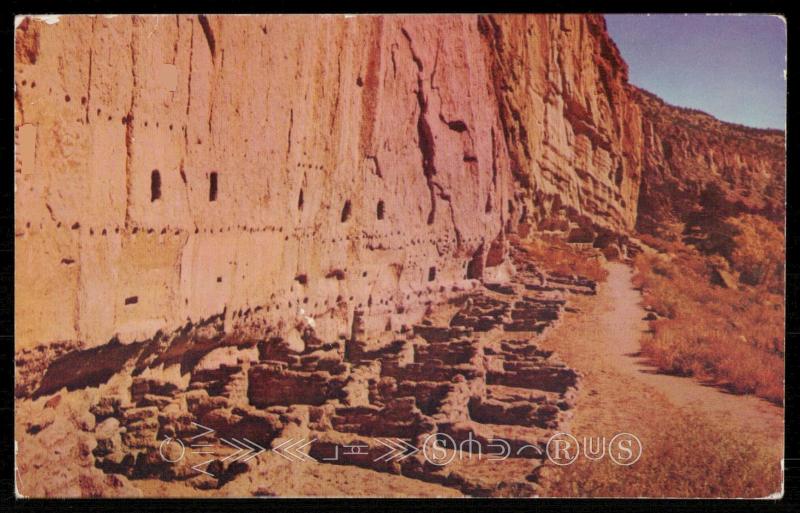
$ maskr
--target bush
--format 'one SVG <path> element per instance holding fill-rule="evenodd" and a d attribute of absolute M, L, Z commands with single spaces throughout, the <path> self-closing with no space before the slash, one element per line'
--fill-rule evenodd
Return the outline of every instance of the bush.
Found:
<path fill-rule="evenodd" d="M 639 254 L 635 261 L 636 274 L 633 283 L 643 291 L 643 302 L 662 318 L 650 322 L 654 334 L 642 340 L 642 351 L 657 367 L 666 372 L 715 381 L 738 393 L 752 393 L 779 404 L 783 402 L 784 358 L 784 298 L 763 287 L 722 288 L 711 284 L 712 260 L 688 246 L 679 247 L 673 243 L 677 254 Z"/>
<path fill-rule="evenodd" d="M 735 247 L 731 256 L 732 267 L 741 273 L 741 281 L 749 285 L 764 285 L 773 292 L 779 293 L 783 288 L 784 260 L 784 246 L 783 235 L 775 224 L 760 215 L 744 215 L 736 218 L 731 218 L 727 221 L 739 232 L 734 238 Z"/>

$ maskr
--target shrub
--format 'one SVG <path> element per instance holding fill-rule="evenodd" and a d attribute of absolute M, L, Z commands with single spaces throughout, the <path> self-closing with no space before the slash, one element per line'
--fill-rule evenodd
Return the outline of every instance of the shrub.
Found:
<path fill-rule="evenodd" d="M 765 287 L 742 287 L 736 290 L 711 285 L 711 260 L 692 247 L 682 246 L 674 255 L 646 253 L 638 255 L 635 261 L 636 274 L 633 283 L 643 291 L 643 302 L 662 318 L 650 322 L 653 334 L 642 341 L 642 351 L 657 367 L 666 372 L 715 381 L 737 393 L 752 393 L 779 404 L 783 401 L 784 357 L 784 302 L 782 296 L 771 292 Z"/>
<path fill-rule="evenodd" d="M 783 288 L 784 257 L 783 236 L 776 225 L 760 215 L 743 215 L 739 217 L 729 219 L 728 223 L 735 227 L 739 233 L 734 238 L 735 247 L 731 256 L 731 263 L 734 269 L 741 273 L 741 281 L 749 285 L 764 285 L 773 292 L 780 292 Z"/>

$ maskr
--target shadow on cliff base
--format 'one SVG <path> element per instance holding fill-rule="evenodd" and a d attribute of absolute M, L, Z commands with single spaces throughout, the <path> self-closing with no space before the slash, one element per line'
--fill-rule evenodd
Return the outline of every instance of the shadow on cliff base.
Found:
<path fill-rule="evenodd" d="M 33 393 L 33 398 L 53 393 L 64 387 L 71 390 L 93 386 L 97 386 L 107 381 L 124 366 L 126 362 L 139 353 L 144 343 L 138 342 L 127 344 L 120 343 L 118 339 L 113 339 L 109 343 L 99 347 L 72 352 L 61 357 L 50 364 L 37 390 Z"/>

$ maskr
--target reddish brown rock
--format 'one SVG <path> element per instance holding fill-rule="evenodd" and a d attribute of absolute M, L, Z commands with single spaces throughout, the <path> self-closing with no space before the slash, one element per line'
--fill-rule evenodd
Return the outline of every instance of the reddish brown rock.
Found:
<path fill-rule="evenodd" d="M 635 89 L 635 95 L 643 110 L 644 145 L 641 192 L 638 208 L 637 229 L 647 232 L 656 232 L 666 223 L 672 221 L 687 222 L 691 213 L 702 203 L 704 194 L 711 186 L 720 192 L 714 204 L 709 206 L 716 217 L 745 212 L 762 214 L 782 226 L 784 216 L 785 180 L 785 136 L 783 131 L 756 129 L 720 121 L 700 111 L 672 106 L 647 91 Z"/>

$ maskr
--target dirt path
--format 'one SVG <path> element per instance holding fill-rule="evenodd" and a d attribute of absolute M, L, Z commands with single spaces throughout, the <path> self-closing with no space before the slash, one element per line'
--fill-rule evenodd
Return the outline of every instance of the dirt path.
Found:
<path fill-rule="evenodd" d="M 669 419 L 691 415 L 715 425 L 736 429 L 779 460 L 783 451 L 783 409 L 753 396 L 732 395 L 717 387 L 703 385 L 696 380 L 660 374 L 637 355 L 640 349 L 640 339 L 648 328 L 643 318 L 646 313 L 640 305 L 641 296 L 631 285 L 632 270 L 622 263 L 608 263 L 608 280 L 600 285 L 596 296 L 578 300 L 575 305 L 579 311 L 571 314 L 539 344 L 544 347 L 555 350 L 568 364 L 584 373 L 580 397 L 569 431 L 577 436 L 611 436 L 619 432 L 631 432 L 643 438 L 643 446 L 653 445 L 667 437 L 679 443 L 682 433 L 663 433 Z"/>
<path fill-rule="evenodd" d="M 642 358 L 636 356 L 640 348 L 639 335 L 647 329 L 647 322 L 642 319 L 645 314 L 639 303 L 640 295 L 631 285 L 632 270 L 621 263 L 608 263 L 608 269 L 610 274 L 601 301 L 608 304 L 609 310 L 600 323 L 602 340 L 606 341 L 611 363 L 620 371 L 636 377 L 646 385 L 654 387 L 665 394 L 668 400 L 676 406 L 693 408 L 720 421 L 732 422 L 748 432 L 760 432 L 768 437 L 779 436 L 783 430 L 783 409 L 755 396 L 733 395 L 718 387 L 703 385 L 695 380 L 658 373 Z"/>

